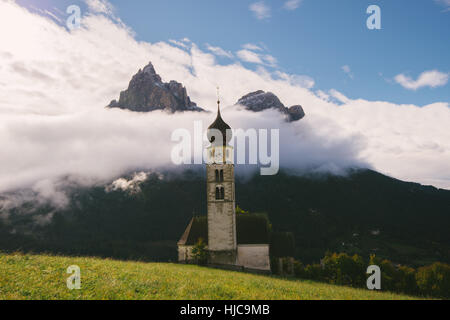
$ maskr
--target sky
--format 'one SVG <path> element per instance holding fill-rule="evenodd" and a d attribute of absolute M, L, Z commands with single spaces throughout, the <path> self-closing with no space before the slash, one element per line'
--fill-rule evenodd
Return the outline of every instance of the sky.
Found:
<path fill-rule="evenodd" d="M 448 85 L 450 40 L 448 41 L 450 26 L 450 0 L 349 0 L 345 1 L 323 0 L 259 1 L 251 0 L 227 1 L 201 0 L 195 1 L 173 0 L 131 1 L 113 0 L 114 13 L 134 31 L 137 40 L 151 42 L 183 39 L 187 37 L 204 49 L 208 46 L 218 47 L 238 58 L 243 45 L 250 43 L 266 49 L 261 54 L 269 55 L 276 59 L 276 69 L 289 73 L 310 76 L 314 81 L 316 87 L 322 90 L 336 89 L 352 99 L 361 98 L 394 102 L 400 104 L 412 103 L 420 106 L 433 103 L 450 101 L 450 91 Z M 20 4 L 48 10 L 65 21 L 65 15 L 59 14 L 72 4 L 80 5 L 83 12 L 87 12 L 84 1 L 48 0 L 44 1 L 20 0 Z M 367 8 L 375 3 L 381 10 L 381 30 L 369 30 L 365 24 L 369 16 L 366 12 Z M 426 71 L 436 71 L 440 73 L 428 74 L 430 80 L 415 84 Z M 244 62 L 248 68 L 256 68 L 258 64 Z M 229 58 L 224 56 L 221 63 L 230 63 Z"/>
<path fill-rule="evenodd" d="M 22 200 L 38 195 L 38 201 L 51 201 L 54 205 L 63 206 L 67 204 L 66 190 L 74 185 L 88 186 L 109 183 L 127 173 L 141 170 L 145 171 L 171 165 L 172 131 L 182 128 L 193 131 L 194 121 L 200 121 L 205 129 L 212 121 L 212 114 L 185 112 L 171 115 L 160 111 L 144 114 L 105 108 L 127 85 L 133 75 L 151 61 L 164 81 L 176 80 L 184 84 L 192 100 L 205 109 L 215 110 L 216 86 L 220 84 L 224 118 L 234 128 L 281 128 L 280 165 L 296 172 L 323 172 L 340 173 L 351 167 L 370 168 L 399 179 L 450 189 L 450 131 L 448 42 L 446 36 L 449 18 L 448 2 L 422 1 L 377 1 L 381 9 L 381 30 L 367 30 L 366 1 L 346 1 L 342 8 L 334 0 L 318 6 L 317 1 L 262 2 L 242 1 L 231 2 L 197 1 L 189 5 L 182 1 L 52 1 L 0 1 L 0 143 L 2 147 L 0 161 L 0 208 L 10 208 Z M 274 92 L 286 106 L 301 104 L 307 116 L 299 122 L 286 123 L 281 114 L 271 110 L 255 113 L 230 107 L 242 96 L 258 89 Z M 66 7 L 74 4 L 81 6 L 81 26 L 70 31 L 66 24 Z"/>

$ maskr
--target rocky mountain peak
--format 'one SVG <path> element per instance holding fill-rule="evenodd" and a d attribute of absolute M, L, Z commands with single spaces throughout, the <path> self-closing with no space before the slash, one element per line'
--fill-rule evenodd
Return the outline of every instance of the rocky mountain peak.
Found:
<path fill-rule="evenodd" d="M 279 99 L 276 95 L 271 92 L 266 92 L 262 90 L 259 90 L 245 95 L 238 100 L 236 104 L 244 106 L 248 110 L 255 112 L 259 112 L 268 109 L 277 109 L 281 112 L 286 115 L 287 119 L 289 122 L 301 120 L 305 115 L 303 108 L 299 105 L 296 105 L 289 108 L 285 107 L 283 103 Z"/>
<path fill-rule="evenodd" d="M 148 112 L 156 110 L 164 110 L 172 113 L 180 111 L 205 111 L 201 108 L 197 107 L 196 103 L 191 101 L 184 86 L 176 81 L 172 80 L 168 83 L 164 83 L 161 78 L 156 72 L 154 67 L 151 62 L 132 77 L 127 90 L 121 92 L 119 100 L 113 100 L 108 106 L 108 108 L 119 108 L 139 112 Z"/>

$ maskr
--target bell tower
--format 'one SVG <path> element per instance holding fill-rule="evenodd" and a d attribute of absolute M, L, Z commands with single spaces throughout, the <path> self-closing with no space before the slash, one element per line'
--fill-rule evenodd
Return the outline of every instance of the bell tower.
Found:
<path fill-rule="evenodd" d="M 209 263 L 214 264 L 236 264 L 237 250 L 236 228 L 235 197 L 234 158 L 233 149 L 229 144 L 232 137 L 231 127 L 222 119 L 220 111 L 220 99 L 218 98 L 218 108 L 216 120 L 210 126 L 207 131 L 208 139 L 211 144 L 207 150 L 207 162 L 206 166 L 207 180 L 207 209 L 208 231 L 208 247 L 210 259 Z"/>

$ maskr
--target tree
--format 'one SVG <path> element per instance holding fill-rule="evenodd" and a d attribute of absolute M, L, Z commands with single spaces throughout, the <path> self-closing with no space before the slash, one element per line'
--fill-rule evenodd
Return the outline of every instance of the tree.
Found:
<path fill-rule="evenodd" d="M 206 245 L 203 239 L 199 238 L 197 243 L 194 246 L 192 250 L 192 256 L 196 264 L 201 265 L 203 265 L 207 263 L 208 257 L 208 250 L 206 249 Z"/>

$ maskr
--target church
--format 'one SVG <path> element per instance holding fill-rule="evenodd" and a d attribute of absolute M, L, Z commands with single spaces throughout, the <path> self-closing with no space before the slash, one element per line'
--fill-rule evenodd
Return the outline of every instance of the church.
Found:
<path fill-rule="evenodd" d="M 236 214 L 235 190 L 234 157 L 233 147 L 229 145 L 232 138 L 231 128 L 222 118 L 220 111 L 220 101 L 218 101 L 217 117 L 209 127 L 207 133 L 210 144 L 207 150 L 206 178 L 207 196 L 207 216 L 197 217 L 192 218 L 178 243 L 178 261 L 184 263 L 192 262 L 192 248 L 201 239 L 206 243 L 208 252 L 208 265 L 230 267 L 240 269 L 270 272 L 269 243 L 269 224 L 267 218 L 260 215 L 250 214 Z"/>

